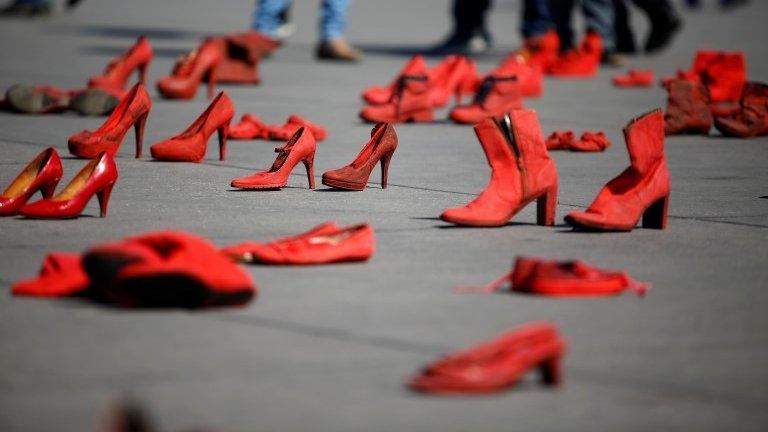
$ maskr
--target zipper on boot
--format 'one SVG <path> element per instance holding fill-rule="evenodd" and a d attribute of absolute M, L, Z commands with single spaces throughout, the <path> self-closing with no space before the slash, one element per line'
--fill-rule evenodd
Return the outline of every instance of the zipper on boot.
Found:
<path fill-rule="evenodd" d="M 515 160 L 519 171 L 521 175 L 521 183 L 522 193 L 521 202 L 524 202 L 528 195 L 525 168 L 522 161 L 523 157 L 522 149 L 517 144 L 512 132 L 511 120 L 508 114 L 504 114 L 501 120 L 494 118 L 494 122 L 506 140 L 513 153 L 515 156 Z"/>

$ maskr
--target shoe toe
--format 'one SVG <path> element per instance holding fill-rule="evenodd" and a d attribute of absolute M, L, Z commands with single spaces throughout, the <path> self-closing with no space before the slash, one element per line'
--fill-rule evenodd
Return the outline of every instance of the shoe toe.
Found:
<path fill-rule="evenodd" d="M 473 106 L 460 106 L 454 108 L 450 113 L 450 119 L 457 123 L 468 124 L 474 124 L 480 122 L 486 116 L 477 107 Z"/>

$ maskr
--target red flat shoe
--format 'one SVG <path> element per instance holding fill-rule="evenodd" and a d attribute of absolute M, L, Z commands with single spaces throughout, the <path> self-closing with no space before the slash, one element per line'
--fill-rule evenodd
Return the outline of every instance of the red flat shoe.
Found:
<path fill-rule="evenodd" d="M 667 87 L 668 95 L 666 111 L 664 115 L 665 135 L 692 134 L 708 135 L 712 126 L 713 120 L 709 105 L 710 100 L 708 91 L 703 84 L 682 80 L 673 80 L 668 83 Z"/>
<path fill-rule="evenodd" d="M 72 90 L 62 89 L 51 86 L 40 86 L 22 85 L 15 85 L 8 89 L 5 95 L 5 104 L 7 108 L 15 112 L 27 114 L 40 114 L 59 113 L 68 109 L 72 98 L 81 90 Z"/>
<path fill-rule="evenodd" d="M 532 201 L 537 201 L 537 224 L 550 226 L 554 224 L 557 199 L 558 178 L 555 164 L 548 154 L 535 111 L 525 109 L 510 112 L 501 120 L 487 118 L 475 126 L 475 132 L 485 153 L 492 171 L 490 182 L 478 197 L 465 206 L 445 210 L 440 217 L 444 221 L 460 225 L 484 227 L 504 226 L 511 218 Z"/>
<path fill-rule="evenodd" d="M 379 123 L 372 129 L 371 138 L 352 162 L 346 166 L 338 169 L 325 172 L 322 177 L 322 184 L 338 189 L 360 191 L 364 190 L 367 184 L 371 173 L 375 166 L 380 162 L 382 171 L 381 188 L 385 189 L 387 184 L 389 164 L 398 144 L 398 139 L 394 128 L 391 124 Z"/>
<path fill-rule="evenodd" d="M 612 80 L 614 86 L 623 88 L 636 87 L 648 87 L 652 86 L 656 76 L 652 70 L 643 70 L 631 69 L 624 75 L 615 75 Z"/>
<path fill-rule="evenodd" d="M 205 156 L 208 142 L 214 131 L 218 131 L 220 161 L 226 159 L 226 141 L 230 124 L 235 112 L 234 106 L 226 93 L 221 91 L 208 107 L 188 128 L 169 139 L 152 145 L 150 149 L 152 157 L 157 160 L 168 161 L 199 162 L 203 160 Z"/>
<path fill-rule="evenodd" d="M 72 155 L 82 158 L 94 158 L 105 152 L 111 156 L 116 154 L 126 134 L 131 127 L 135 129 L 136 145 L 136 158 L 140 158 L 142 154 L 143 133 L 151 107 L 151 100 L 143 84 L 138 83 L 126 94 L 104 123 L 96 131 L 89 131 L 85 130 L 71 136 L 68 141 L 69 150 Z"/>
<path fill-rule="evenodd" d="M 559 385 L 562 380 L 562 359 L 566 350 L 566 343 L 560 336 L 554 325 L 546 322 L 534 322 L 519 327 L 492 340 L 446 356 L 424 367 L 422 371 L 408 381 L 409 387 L 416 391 L 439 394 L 484 394 L 495 393 L 513 387 L 530 369 L 540 369 L 543 383 L 552 386 Z"/>
<path fill-rule="evenodd" d="M 140 36 L 131 48 L 122 55 L 110 61 L 103 74 L 91 77 L 88 82 L 88 88 L 102 88 L 113 89 L 122 91 L 125 88 L 130 76 L 135 69 L 138 73 L 138 81 L 142 84 L 146 82 L 148 68 L 153 58 L 153 51 L 148 39 L 144 36 Z"/>
<path fill-rule="evenodd" d="M 231 187 L 242 189 L 278 189 L 286 186 L 288 177 L 298 163 L 303 162 L 306 168 L 310 190 L 315 188 L 313 165 L 316 148 L 316 141 L 313 134 L 306 127 L 301 127 L 285 145 L 284 147 L 275 149 L 278 155 L 269 171 L 260 172 L 244 177 L 234 179 L 231 183 Z"/>
<path fill-rule="evenodd" d="M 306 127 L 311 131 L 317 141 L 324 141 L 327 135 L 325 128 L 309 121 L 296 114 L 291 114 L 282 127 L 274 128 L 270 131 L 270 139 L 282 141 L 286 141 L 301 127 Z"/>
<path fill-rule="evenodd" d="M 715 126 L 724 136 L 739 137 L 743 138 L 763 136 L 768 135 L 768 87 L 765 83 L 751 82 L 747 82 L 744 87 L 739 108 L 734 114 L 726 117 L 715 117 Z"/>
<path fill-rule="evenodd" d="M 24 206 L 20 209 L 20 214 L 28 218 L 47 219 L 56 219 L 75 218 L 79 216 L 92 197 L 96 195 L 99 201 L 101 217 L 106 217 L 110 195 L 118 176 L 118 171 L 112 156 L 105 152 L 96 159 L 91 160 L 72 180 L 63 190 L 56 195 Z"/>
<path fill-rule="evenodd" d="M 516 75 L 501 76 L 497 75 L 489 75 L 483 81 L 471 104 L 467 105 L 458 105 L 451 110 L 450 117 L 454 122 L 462 124 L 476 124 L 488 117 L 498 117 L 509 111 L 523 108 L 523 101 Z"/>
<path fill-rule="evenodd" d="M 569 150 L 575 141 L 575 137 L 573 131 L 567 130 L 569 131 L 555 131 L 550 134 L 545 141 L 547 150 Z"/>
<path fill-rule="evenodd" d="M 384 122 L 388 123 L 409 122 L 430 122 L 434 120 L 434 112 L 435 104 L 432 90 L 427 74 L 423 73 L 418 75 L 405 75 L 400 77 L 397 91 L 393 95 L 389 102 L 385 104 L 365 107 L 360 113 L 360 117 L 365 121 L 375 123 Z"/>
<path fill-rule="evenodd" d="M 0 216 L 9 216 L 16 215 L 34 193 L 39 190 L 43 198 L 50 198 L 61 178 L 63 173 L 61 162 L 55 148 L 50 147 L 37 155 L 16 177 L 0 196 Z"/>
<path fill-rule="evenodd" d="M 512 75 L 516 75 L 522 97 L 537 98 L 543 94 L 543 76 L 541 67 L 536 62 L 532 63 L 526 62 L 524 57 L 516 53 L 512 53 L 499 64 L 492 74 L 501 76 Z"/>
<path fill-rule="evenodd" d="M 261 119 L 254 115 L 246 112 L 241 118 L 240 122 L 230 127 L 227 136 L 230 139 L 241 140 L 264 139 L 269 139 L 272 135 L 273 132 L 280 128 L 278 126 L 265 124 Z"/>
<path fill-rule="evenodd" d="M 596 132 L 584 132 L 579 140 L 571 141 L 570 150 L 576 152 L 600 152 L 604 151 L 610 146 L 610 142 L 602 131 Z"/>
<path fill-rule="evenodd" d="M 221 45 L 213 39 L 208 39 L 196 50 L 180 59 L 173 68 L 171 75 L 163 78 L 157 83 L 157 88 L 163 97 L 171 99 L 193 99 L 200 84 L 204 80 L 208 82 L 208 99 L 214 95 L 216 80 L 215 69 L 222 59 Z"/>
<path fill-rule="evenodd" d="M 347 227 L 337 228 L 329 222 L 314 228 L 309 232 L 297 236 L 278 239 L 264 244 L 252 243 L 225 248 L 224 253 L 242 262 L 278 265 L 312 265 L 345 262 L 367 261 L 372 255 L 375 248 L 375 241 L 373 229 L 367 224 L 352 225 Z"/>
<path fill-rule="evenodd" d="M 362 99 L 369 104 L 374 105 L 386 104 L 397 90 L 400 77 L 406 75 L 410 75 L 414 73 L 420 73 L 428 69 L 424 58 L 420 55 L 415 55 L 407 62 L 392 82 L 387 86 L 372 86 L 365 89 L 362 94 Z"/>
<path fill-rule="evenodd" d="M 565 221 L 575 228 L 598 231 L 632 231 L 642 216 L 644 228 L 665 229 L 670 191 L 670 179 L 664 152 L 664 121 L 662 112 L 659 108 L 633 120 L 623 129 L 631 163 L 630 167 L 613 179 L 601 190 L 596 198 L 585 212 L 572 212 L 565 217 Z"/>
<path fill-rule="evenodd" d="M 569 51 L 559 57 L 557 61 L 551 65 L 548 71 L 550 75 L 559 77 L 582 78 L 590 78 L 596 76 L 602 56 L 603 48 L 602 38 L 597 33 L 589 31 L 578 49 Z"/>
<path fill-rule="evenodd" d="M 12 295 L 40 297 L 61 297 L 77 295 L 85 291 L 89 285 L 89 279 L 82 267 L 80 254 L 54 252 L 47 254 L 37 277 L 16 282 L 11 286 Z"/>

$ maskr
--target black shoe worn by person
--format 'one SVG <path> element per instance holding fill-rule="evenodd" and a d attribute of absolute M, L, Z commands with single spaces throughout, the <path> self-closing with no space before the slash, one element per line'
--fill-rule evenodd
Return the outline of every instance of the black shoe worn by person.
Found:
<path fill-rule="evenodd" d="M 75 8 L 80 4 L 82 0 L 67 0 L 67 5 L 66 5 L 68 10 L 71 10 Z"/>
<path fill-rule="evenodd" d="M 37 4 L 31 4 L 27 1 L 17 0 L 11 4 L 1 9 L 0 10 L 0 18 L 14 18 L 18 17 L 23 18 L 30 18 L 46 16 L 51 13 L 51 7 L 48 2 Z"/>
<path fill-rule="evenodd" d="M 346 61 L 352 62 L 361 60 L 363 56 L 362 52 L 350 44 L 343 38 L 335 38 L 321 43 L 317 46 L 316 53 L 316 58 L 323 60 Z"/>

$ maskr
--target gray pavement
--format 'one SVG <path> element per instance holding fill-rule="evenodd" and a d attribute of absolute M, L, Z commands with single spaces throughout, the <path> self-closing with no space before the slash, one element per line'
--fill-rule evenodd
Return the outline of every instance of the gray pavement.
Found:
<path fill-rule="evenodd" d="M 487 183 L 488 169 L 471 129 L 441 122 L 433 125 L 398 125 L 401 144 L 391 166 L 391 187 L 382 191 L 375 182 L 363 193 L 311 192 L 298 168 L 286 189 L 278 192 L 240 192 L 229 190 L 230 179 L 270 166 L 275 142 L 231 142 L 229 160 L 220 163 L 213 144 L 203 164 L 172 164 L 132 159 L 132 136 L 123 144 L 118 161 L 121 177 L 113 193 L 109 218 L 85 217 L 69 221 L 0 220 L 0 288 L 8 292 L 11 282 L 35 274 L 46 251 L 80 251 L 93 244 L 167 226 L 199 233 L 220 245 L 292 234 L 331 218 L 340 223 L 371 222 L 377 233 L 378 251 L 369 263 L 300 268 L 247 267 L 260 288 L 260 298 L 243 309 L 207 311 L 123 311 L 85 303 L 0 296 L 0 431 L 91 431 L 108 402 L 128 393 L 148 403 L 168 430 L 203 424 L 224 431 L 710 431 L 760 431 L 768 429 L 768 248 L 768 198 L 768 139 L 736 140 L 717 136 L 670 138 L 666 147 L 674 184 L 667 231 L 639 229 L 625 234 L 575 234 L 565 227 L 536 227 L 533 208 L 524 209 L 506 228 L 454 230 L 436 219 L 443 208 L 467 202 Z M 365 141 L 370 127 L 358 122 L 359 92 L 367 85 L 386 82 L 412 51 L 443 36 L 448 29 L 447 0 L 358 0 L 351 11 L 349 37 L 370 52 L 362 65 L 319 64 L 312 59 L 317 1 L 294 2 L 299 33 L 262 66 L 262 87 L 226 87 L 241 112 L 251 111 L 276 124 L 294 111 L 328 127 L 330 137 L 318 147 L 316 173 L 348 163 Z M 195 46 L 202 36 L 246 27 L 251 6 L 248 1 L 150 0 L 85 2 L 76 13 L 33 22 L 0 22 L 0 90 L 18 82 L 79 86 L 142 33 L 149 35 L 158 55 L 151 68 L 152 82 L 169 71 L 175 56 Z M 402 380 L 440 353 L 469 345 L 530 320 L 555 320 L 571 343 L 563 389 L 544 389 L 531 379 L 506 394 L 476 398 L 437 398 L 410 394 Z M 620 130 L 631 117 L 665 103 L 662 89 L 620 90 L 610 87 L 611 70 L 602 70 L 598 79 L 587 81 L 547 80 L 544 98 L 527 103 L 538 111 L 544 129 L 605 129 L 614 145 L 602 155 L 555 153 L 560 179 L 558 217 L 589 204 L 600 187 L 628 164 Z M 486 282 L 503 273 L 518 254 L 581 259 L 606 267 L 622 268 L 654 285 L 647 298 L 547 299 L 510 295 L 455 295 L 451 285 Z M 686 26 L 674 47 L 659 56 L 633 59 L 632 66 L 653 68 L 660 76 L 689 65 L 696 47 L 746 50 L 751 78 L 768 80 L 767 35 L 768 3 L 756 1 L 748 8 L 723 16 L 711 8 L 686 16 Z M 42 147 L 53 146 L 66 156 L 66 138 L 74 132 L 98 126 L 103 120 L 72 115 L 24 116 L 0 113 L 0 184 L 5 185 Z M 192 102 L 155 101 L 145 137 L 150 144 L 185 128 L 207 105 L 202 95 Z M 499 1 L 491 21 L 498 48 L 478 63 L 486 70 L 517 44 L 518 2 Z M 82 160 L 64 159 L 67 180 L 84 164 Z M 97 216 L 95 199 L 84 214 Z M 638 30 L 646 28 L 637 13 Z"/>

